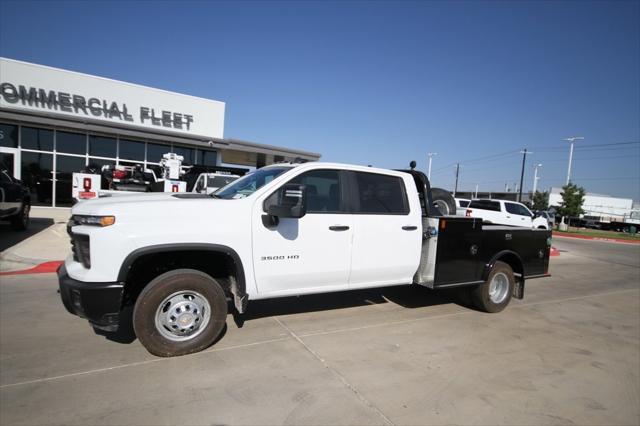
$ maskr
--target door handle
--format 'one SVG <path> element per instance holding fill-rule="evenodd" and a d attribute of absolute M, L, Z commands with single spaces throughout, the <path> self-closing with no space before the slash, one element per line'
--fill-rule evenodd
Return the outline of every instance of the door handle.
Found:
<path fill-rule="evenodd" d="M 331 226 L 330 225 L 329 230 L 334 231 L 344 231 L 349 230 L 349 226 Z"/>
<path fill-rule="evenodd" d="M 411 231 L 416 230 L 419 228 L 416 226 L 402 226 L 402 229 L 406 231 Z"/>

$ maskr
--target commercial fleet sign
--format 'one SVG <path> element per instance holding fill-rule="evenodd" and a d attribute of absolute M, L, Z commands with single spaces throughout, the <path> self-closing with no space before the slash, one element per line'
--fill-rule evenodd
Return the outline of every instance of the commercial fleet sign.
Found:
<path fill-rule="evenodd" d="M 111 124 L 159 129 L 178 133 L 217 138 L 223 138 L 224 118 L 224 103 L 103 78 L 23 62 L 0 58 L 0 108 L 8 110 L 26 110 L 30 112 L 72 116 L 77 119 L 87 119 L 107 121 Z"/>

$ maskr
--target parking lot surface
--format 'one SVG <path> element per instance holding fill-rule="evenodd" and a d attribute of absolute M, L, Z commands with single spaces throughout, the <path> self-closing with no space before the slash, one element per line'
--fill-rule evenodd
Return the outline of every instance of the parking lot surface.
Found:
<path fill-rule="evenodd" d="M 466 307 L 452 292 L 437 293 L 418 287 L 401 287 L 252 302 L 243 322 L 228 316 L 226 334 L 213 346 L 202 353 L 171 359 L 151 357 L 135 339 L 128 328 L 116 336 L 96 334 L 85 321 L 66 313 L 59 299 L 55 274 L 0 276 L 0 424 L 511 424 L 640 424 L 640 246 L 557 238 L 554 243 L 562 255 L 552 259 L 551 278 L 528 281 L 524 301 L 516 300 L 501 314 L 485 314 Z"/>

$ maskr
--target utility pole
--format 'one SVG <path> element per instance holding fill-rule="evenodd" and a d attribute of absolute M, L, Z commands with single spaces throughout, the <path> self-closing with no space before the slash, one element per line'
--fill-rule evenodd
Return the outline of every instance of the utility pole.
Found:
<path fill-rule="evenodd" d="M 428 153 L 428 172 L 427 176 L 430 182 L 431 169 L 432 163 L 432 157 L 437 155 L 437 153 L 430 153 L 432 152 Z"/>
<path fill-rule="evenodd" d="M 455 186 L 453 195 L 455 198 L 457 191 L 458 185 L 459 171 L 460 167 L 460 163 L 457 163 L 456 166 L 455 182 Z"/>
<path fill-rule="evenodd" d="M 526 157 L 528 153 L 530 154 L 531 152 L 528 152 L 526 148 L 520 152 L 523 154 L 523 158 L 521 171 L 521 175 L 518 193 L 517 200 L 519 202 L 521 202 L 522 196 L 522 192 L 524 173 L 525 167 Z"/>
<path fill-rule="evenodd" d="M 580 140 L 584 140 L 584 137 L 569 137 L 569 138 L 562 139 L 569 142 L 570 142 L 570 150 L 568 168 L 567 174 L 566 185 L 568 185 L 570 181 L 571 170 L 572 164 L 572 158 L 573 154 L 574 142 Z"/>
<path fill-rule="evenodd" d="M 538 176 L 538 168 L 542 166 L 543 165 L 539 163 L 535 163 L 537 164 L 534 164 L 534 174 L 533 185 L 532 194 L 535 194 L 537 189 L 537 183 L 540 178 Z"/>
<path fill-rule="evenodd" d="M 474 198 L 478 198 L 478 190 L 479 184 L 476 184 L 475 189 L 475 194 Z"/>

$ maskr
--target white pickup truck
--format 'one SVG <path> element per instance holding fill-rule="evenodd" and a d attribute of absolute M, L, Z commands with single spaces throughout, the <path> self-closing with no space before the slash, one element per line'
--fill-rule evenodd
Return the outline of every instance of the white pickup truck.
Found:
<path fill-rule="evenodd" d="M 550 231 L 519 228 L 483 226 L 480 219 L 441 215 L 435 206 L 427 176 L 413 169 L 400 171 L 328 163 L 275 164 L 254 171 L 213 194 L 178 193 L 96 199 L 75 205 L 68 226 L 73 252 L 58 271 L 61 298 L 68 311 L 89 320 L 95 327 L 114 332 L 127 305 L 133 307 L 133 326 L 138 339 L 153 355 L 172 356 L 199 351 L 210 345 L 220 335 L 228 315 L 228 299 L 239 314 L 244 313 L 249 300 L 407 284 L 415 284 L 434 289 L 460 286 L 469 291 L 477 308 L 491 313 L 504 309 L 512 297 L 523 298 L 525 279 L 548 276 Z"/>
<path fill-rule="evenodd" d="M 238 175 L 218 173 L 201 173 L 198 177 L 194 186 L 191 192 L 195 193 L 210 194 L 238 179 Z"/>
<path fill-rule="evenodd" d="M 473 199 L 468 205 L 465 213 L 467 217 L 474 217 L 481 218 L 485 223 L 506 225 L 511 226 L 544 229 L 551 229 L 546 218 L 533 214 L 526 206 L 521 203 L 503 200 L 491 199 Z"/>

